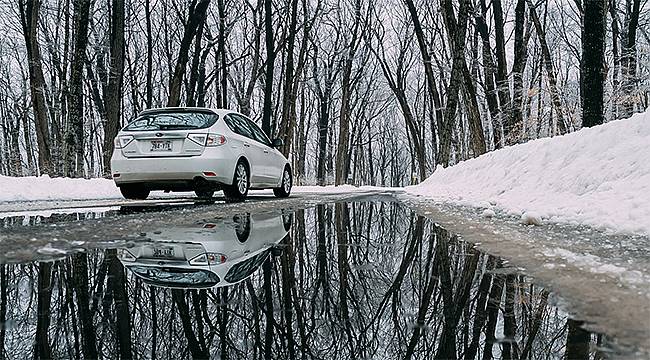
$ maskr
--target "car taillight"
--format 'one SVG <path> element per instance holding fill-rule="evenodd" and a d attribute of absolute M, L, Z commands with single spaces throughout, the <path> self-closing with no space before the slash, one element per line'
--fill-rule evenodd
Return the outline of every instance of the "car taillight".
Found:
<path fill-rule="evenodd" d="M 193 133 L 192 133 L 191 133 L 186 137 L 192 141 L 199 145 L 209 147 L 219 146 L 225 144 L 226 140 L 225 136 L 218 134 Z"/>
<path fill-rule="evenodd" d="M 117 136 L 114 141 L 114 147 L 117 149 L 121 149 L 125 147 L 132 141 L 133 141 L 134 137 L 130 135 L 123 135 L 121 136 Z"/>
<path fill-rule="evenodd" d="M 219 253 L 203 253 L 189 260 L 189 264 L 197 266 L 206 265 L 216 265 L 224 263 L 227 259 L 226 255 Z"/>
<path fill-rule="evenodd" d="M 205 146 L 211 147 L 224 145 L 226 142 L 226 137 L 220 134 L 208 134 L 206 141 Z"/>
<path fill-rule="evenodd" d="M 202 133 L 204 134 L 198 133 L 199 134 L 191 133 L 186 137 L 192 141 L 199 145 L 204 146 L 205 146 L 207 135 L 207 134 Z"/>
<path fill-rule="evenodd" d="M 127 249 L 122 248 L 117 250 L 117 256 L 121 261 L 132 262 L 136 261 L 136 257 Z"/>

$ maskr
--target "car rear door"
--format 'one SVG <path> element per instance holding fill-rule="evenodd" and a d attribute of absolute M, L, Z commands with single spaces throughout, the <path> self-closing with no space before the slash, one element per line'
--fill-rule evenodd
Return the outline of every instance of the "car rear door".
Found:
<path fill-rule="evenodd" d="M 254 139 L 253 131 L 251 129 L 245 118 L 235 113 L 231 113 L 225 116 L 225 123 L 231 128 L 231 130 L 240 136 L 239 141 L 241 141 L 243 151 L 250 165 L 250 180 L 252 188 L 261 186 L 265 183 L 264 168 L 264 155 L 262 150 Z"/>
<path fill-rule="evenodd" d="M 264 155 L 264 170 L 265 184 L 268 186 L 276 186 L 280 181 L 284 166 L 284 157 L 275 149 L 271 145 L 271 141 L 257 125 L 249 119 L 246 119 L 251 127 L 258 143 L 261 144 L 262 151 Z"/>

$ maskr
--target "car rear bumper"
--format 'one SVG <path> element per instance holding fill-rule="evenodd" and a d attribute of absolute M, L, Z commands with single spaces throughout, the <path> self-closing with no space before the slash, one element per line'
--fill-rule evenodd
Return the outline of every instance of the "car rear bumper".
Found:
<path fill-rule="evenodd" d="M 224 184 L 231 184 L 233 178 L 235 165 L 228 159 L 210 156 L 207 150 L 202 156 L 188 157 L 142 158 L 127 158 L 123 156 L 120 150 L 115 150 L 111 160 L 111 170 L 115 183 L 119 186 L 124 184 L 143 183 L 153 190 L 157 189 L 164 190 L 180 187 L 189 186 L 197 180 L 202 178 L 211 183 Z"/>

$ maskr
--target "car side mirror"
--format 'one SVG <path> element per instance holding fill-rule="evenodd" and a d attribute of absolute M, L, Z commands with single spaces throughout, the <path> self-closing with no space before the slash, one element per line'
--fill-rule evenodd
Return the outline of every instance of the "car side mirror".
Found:
<path fill-rule="evenodd" d="M 277 148 L 282 146 L 284 145 L 284 141 L 281 139 L 277 138 L 272 141 L 272 146 L 273 148 Z"/>

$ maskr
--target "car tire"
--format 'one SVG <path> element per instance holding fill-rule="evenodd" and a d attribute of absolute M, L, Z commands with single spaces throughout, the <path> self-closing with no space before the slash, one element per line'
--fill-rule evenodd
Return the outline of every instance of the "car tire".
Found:
<path fill-rule="evenodd" d="M 133 185 L 124 185 L 120 186 L 120 191 L 124 197 L 124 198 L 132 200 L 144 200 L 150 195 L 150 190 L 147 189 L 140 185 L 136 185 L 132 184 Z"/>
<path fill-rule="evenodd" d="M 235 225 L 235 232 L 238 239 L 243 244 L 248 238 L 250 234 L 251 224 L 250 214 L 245 213 L 243 214 L 237 214 L 233 216 L 233 221 Z"/>
<path fill-rule="evenodd" d="M 244 160 L 240 160 L 237 164 L 235 168 L 232 185 L 225 186 L 223 190 L 226 200 L 231 201 L 243 201 L 247 197 L 248 191 L 250 187 L 250 175 L 248 167 Z"/>
<path fill-rule="evenodd" d="M 204 189 L 198 189 L 194 191 L 196 196 L 201 199 L 211 199 L 213 196 L 215 191 L 214 190 Z"/>
<path fill-rule="evenodd" d="M 285 166 L 283 173 L 282 178 L 281 186 L 273 189 L 273 192 L 276 197 L 283 198 L 289 197 L 291 192 L 293 181 L 292 175 L 289 166 Z"/>
<path fill-rule="evenodd" d="M 293 222 L 293 213 L 288 213 L 290 214 L 282 214 L 282 220 L 284 229 L 288 232 L 291 228 L 291 226 Z"/>

